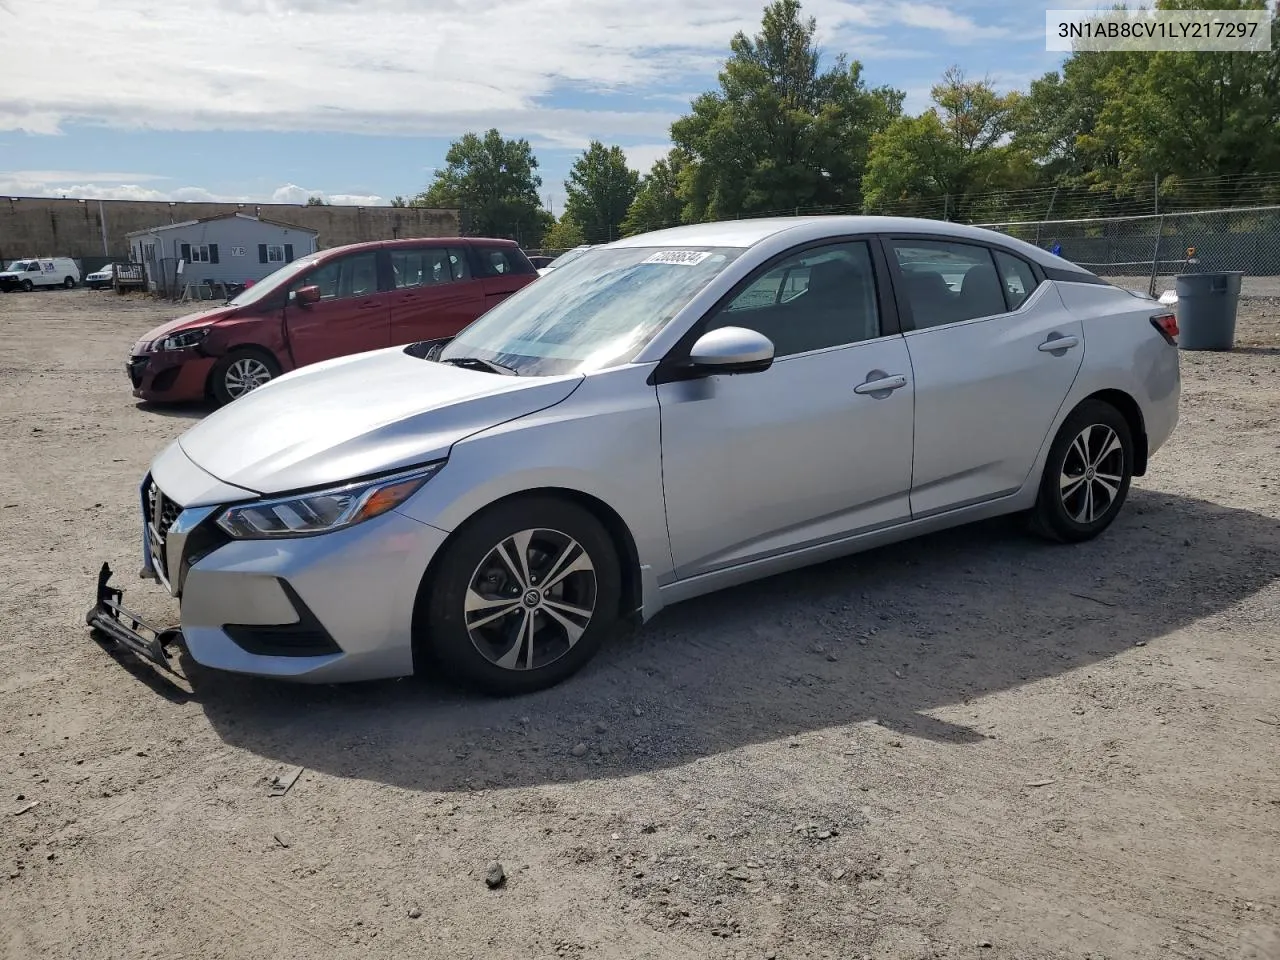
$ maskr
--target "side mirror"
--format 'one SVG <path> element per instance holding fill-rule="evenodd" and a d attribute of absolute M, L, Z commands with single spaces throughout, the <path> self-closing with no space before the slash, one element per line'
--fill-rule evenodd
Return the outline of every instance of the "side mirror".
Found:
<path fill-rule="evenodd" d="M 690 351 L 689 360 L 694 367 L 709 373 L 733 374 L 762 372 L 771 366 L 774 358 L 774 343 L 758 332 L 739 327 L 724 327 L 704 334 L 695 343 Z"/>
<path fill-rule="evenodd" d="M 321 298 L 320 288 L 316 285 L 310 285 L 298 289 L 295 293 L 294 300 L 298 305 L 305 306 L 319 302 Z"/>

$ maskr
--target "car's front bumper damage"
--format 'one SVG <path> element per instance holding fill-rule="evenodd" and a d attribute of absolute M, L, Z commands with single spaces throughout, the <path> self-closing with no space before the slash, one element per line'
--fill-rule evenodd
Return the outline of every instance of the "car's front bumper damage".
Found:
<path fill-rule="evenodd" d="M 98 574 L 96 603 L 87 614 L 86 620 L 89 627 L 114 644 L 170 673 L 177 673 L 172 666 L 169 648 L 182 639 L 180 628 L 157 628 L 122 606 L 122 591 L 110 585 L 112 572 L 108 564 L 104 562 Z"/>
<path fill-rule="evenodd" d="M 180 628 L 159 629 L 121 605 L 122 591 L 110 585 L 111 569 L 104 565 L 88 626 L 121 647 L 166 670 L 171 670 L 171 646 L 179 642 L 194 663 L 218 670 L 318 683 L 401 676 L 413 673 L 411 615 L 423 572 L 448 535 L 443 531 L 393 511 L 353 527 L 318 536 L 271 540 L 234 540 L 221 531 L 214 520 L 227 503 L 246 501 L 253 493 L 226 485 L 200 470 L 176 446 L 159 457 L 140 488 L 142 578 L 156 581 L 180 602 Z"/>

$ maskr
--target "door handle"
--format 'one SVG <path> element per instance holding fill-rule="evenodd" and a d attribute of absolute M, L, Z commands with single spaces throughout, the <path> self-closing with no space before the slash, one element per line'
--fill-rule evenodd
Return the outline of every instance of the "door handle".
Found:
<path fill-rule="evenodd" d="M 907 378 L 902 375 L 887 375 L 874 379 L 870 379 L 854 387 L 854 392 L 863 395 L 886 394 L 903 387 L 907 384 Z"/>
<path fill-rule="evenodd" d="M 1079 338 L 1073 335 L 1065 335 L 1067 336 L 1052 337 L 1044 341 L 1038 347 L 1038 351 L 1050 353 L 1064 351 L 1075 347 L 1079 345 Z"/>

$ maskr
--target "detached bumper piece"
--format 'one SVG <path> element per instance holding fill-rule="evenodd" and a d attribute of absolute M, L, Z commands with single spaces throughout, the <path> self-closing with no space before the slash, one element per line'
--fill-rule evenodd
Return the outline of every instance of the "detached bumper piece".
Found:
<path fill-rule="evenodd" d="M 121 606 L 122 590 L 109 586 L 112 572 L 108 564 L 104 562 L 98 576 L 96 605 L 87 613 L 86 620 L 89 627 L 137 656 L 150 662 L 169 673 L 180 676 L 171 665 L 167 648 L 182 638 L 180 630 L 175 628 L 161 629 L 150 625 L 140 617 Z"/>

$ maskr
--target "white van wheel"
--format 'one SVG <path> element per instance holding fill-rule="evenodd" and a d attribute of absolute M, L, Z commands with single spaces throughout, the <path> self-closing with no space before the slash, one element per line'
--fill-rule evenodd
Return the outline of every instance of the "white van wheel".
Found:
<path fill-rule="evenodd" d="M 67 289 L 71 289 L 75 287 L 75 281 L 72 277 L 68 276 L 64 280 L 63 286 Z"/>

